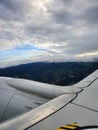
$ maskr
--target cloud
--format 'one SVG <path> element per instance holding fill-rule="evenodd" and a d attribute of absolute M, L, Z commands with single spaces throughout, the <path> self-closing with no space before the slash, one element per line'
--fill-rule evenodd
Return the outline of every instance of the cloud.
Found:
<path fill-rule="evenodd" d="M 97 54 L 92 56 L 90 55 L 86 55 L 86 58 L 81 56 L 79 60 L 77 56 L 80 55 L 90 53 L 94 53 L 98 51 L 98 42 L 97 44 L 98 38 L 98 28 L 97 30 L 98 24 L 98 1 L 96 0 L 42 0 L 27 0 L 29 1 L 19 0 L 16 1 L 12 0 L 0 0 L 0 52 L 5 51 L 9 50 L 9 51 L 15 48 L 24 46 L 28 45 L 38 47 L 36 48 L 46 49 L 45 53 L 43 53 L 37 52 L 35 56 L 36 57 L 24 59 L 22 60 L 24 63 L 24 60 L 28 62 L 40 61 L 40 59 L 44 61 L 64 61 L 83 60 L 91 60 L 97 57 Z M 21 63 L 19 59 L 19 63 L 18 60 L 14 64 Z M 10 57 L 8 63 L 10 66 Z"/>
<path fill-rule="evenodd" d="M 97 7 L 98 1 L 96 1 L 95 5 L 91 6 L 88 8 L 84 10 L 84 11 L 80 16 L 80 18 L 85 20 L 88 24 L 97 24 L 98 22 L 98 12 L 97 14 L 98 10 L 98 5 Z"/>
<path fill-rule="evenodd" d="M 30 1 L 31 0 L 26 1 L 22 0 L 13 1 L 15 0 L 0 0 L 0 18 L 6 20 L 11 21 L 15 20 L 13 21 L 20 20 L 24 19 L 25 16 L 27 16 L 26 10 L 28 12 L 30 8 L 31 7 L 29 3 Z"/>

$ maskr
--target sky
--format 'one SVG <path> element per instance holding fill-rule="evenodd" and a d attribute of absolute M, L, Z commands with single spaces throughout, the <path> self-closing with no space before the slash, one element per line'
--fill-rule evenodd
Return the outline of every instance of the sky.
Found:
<path fill-rule="evenodd" d="M 49 62 L 55 62 L 78 61 L 98 61 L 98 0 L 0 0 L 0 68 L 27 63 L 36 62 L 40 62 L 44 61 Z"/>

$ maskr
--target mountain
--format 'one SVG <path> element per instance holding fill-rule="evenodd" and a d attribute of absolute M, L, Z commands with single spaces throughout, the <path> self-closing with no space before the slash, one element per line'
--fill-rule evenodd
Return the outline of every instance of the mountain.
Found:
<path fill-rule="evenodd" d="M 2 69 L 0 69 L 0 76 L 15 77 L 27 79 L 38 81 L 46 83 L 54 84 L 63 86 L 67 85 L 71 85 L 77 82 L 78 82 L 85 77 L 91 73 L 98 68 L 98 62 L 64 62 L 54 63 L 39 62 L 35 62 L 37 63 L 33 63 L 18 65 L 19 66 L 10 67 Z"/>

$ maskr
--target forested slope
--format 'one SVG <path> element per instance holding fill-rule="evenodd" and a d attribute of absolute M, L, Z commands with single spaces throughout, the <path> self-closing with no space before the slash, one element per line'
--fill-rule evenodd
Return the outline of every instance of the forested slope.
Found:
<path fill-rule="evenodd" d="M 98 68 L 98 62 L 68 62 L 62 63 L 64 62 L 56 63 L 50 63 L 40 62 L 36 62 L 38 63 L 33 63 L 25 64 L 17 66 L 7 68 L 3 69 L 0 69 L 0 76 L 15 77 L 28 79 L 42 82 L 47 83 L 60 85 L 64 86 L 65 85 L 70 85 L 75 83 L 79 81 L 91 73 Z"/>

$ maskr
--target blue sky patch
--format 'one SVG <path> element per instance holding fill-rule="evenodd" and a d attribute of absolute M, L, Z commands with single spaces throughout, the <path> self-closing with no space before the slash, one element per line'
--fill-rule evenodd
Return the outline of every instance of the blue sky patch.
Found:
<path fill-rule="evenodd" d="M 40 52 L 47 51 L 44 49 L 38 48 L 34 46 L 26 45 L 24 46 L 16 47 L 16 48 L 5 51 L 1 51 L 0 54 L 0 60 L 4 61 L 5 60 L 9 60 L 7 59 L 11 60 L 9 59 L 16 59 L 14 58 L 21 59 L 25 59 L 29 57 L 34 55 L 35 54 L 36 55 Z"/>

